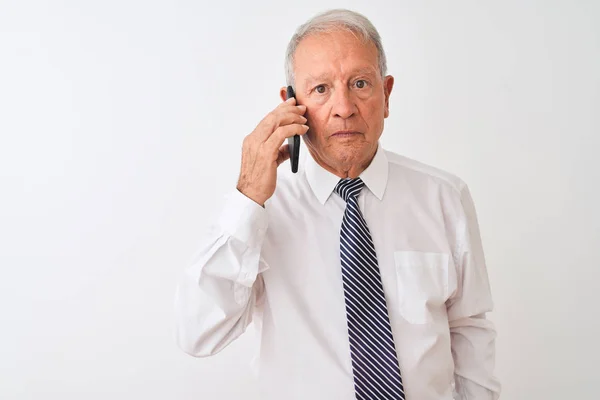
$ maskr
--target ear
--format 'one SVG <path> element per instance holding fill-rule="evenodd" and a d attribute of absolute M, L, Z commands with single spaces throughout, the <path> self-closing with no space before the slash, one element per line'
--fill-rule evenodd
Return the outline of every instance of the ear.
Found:
<path fill-rule="evenodd" d="M 286 101 L 287 99 L 287 86 L 285 86 L 280 89 L 280 96 L 283 101 Z"/>
<path fill-rule="evenodd" d="M 385 105 L 384 118 L 387 118 L 389 115 L 389 98 L 393 88 L 394 80 L 393 76 L 389 75 L 385 77 L 384 81 L 384 85 Z"/>

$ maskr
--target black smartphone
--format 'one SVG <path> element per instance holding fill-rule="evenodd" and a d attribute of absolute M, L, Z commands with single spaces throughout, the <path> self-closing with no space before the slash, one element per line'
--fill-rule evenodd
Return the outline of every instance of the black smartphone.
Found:
<path fill-rule="evenodd" d="M 300 144 L 300 136 L 296 134 L 292 137 L 288 137 L 288 143 L 290 155 L 290 159 L 291 169 L 294 174 L 298 171 L 299 156 Z M 295 93 L 292 86 L 287 86 L 287 90 L 286 99 L 293 97 L 295 98 Z"/>

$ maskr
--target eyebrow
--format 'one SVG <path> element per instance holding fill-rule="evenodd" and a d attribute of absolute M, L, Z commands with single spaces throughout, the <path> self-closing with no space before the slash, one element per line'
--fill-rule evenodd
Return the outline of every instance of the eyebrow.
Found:
<path fill-rule="evenodd" d="M 315 76 L 308 74 L 307 81 L 310 82 L 317 81 L 321 81 L 327 78 L 327 74 L 325 73 L 320 75 Z"/>
<path fill-rule="evenodd" d="M 353 71 L 351 74 L 352 76 L 357 75 L 369 75 L 376 74 L 376 70 L 374 68 L 370 67 L 364 67 Z M 320 81 L 324 80 L 328 78 L 328 73 L 324 73 L 322 74 L 314 76 L 309 74 L 308 73 L 308 77 L 307 81 L 311 83 L 315 81 Z"/>

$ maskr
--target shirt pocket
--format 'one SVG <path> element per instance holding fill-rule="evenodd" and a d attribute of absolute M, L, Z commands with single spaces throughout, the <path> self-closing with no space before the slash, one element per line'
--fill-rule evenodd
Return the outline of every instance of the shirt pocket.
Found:
<path fill-rule="evenodd" d="M 405 320 L 413 324 L 427 324 L 435 321 L 438 316 L 445 315 L 445 303 L 449 295 L 449 254 L 440 253 L 409 251 L 394 251 L 395 270 L 397 277 L 397 283 L 400 313 Z"/>

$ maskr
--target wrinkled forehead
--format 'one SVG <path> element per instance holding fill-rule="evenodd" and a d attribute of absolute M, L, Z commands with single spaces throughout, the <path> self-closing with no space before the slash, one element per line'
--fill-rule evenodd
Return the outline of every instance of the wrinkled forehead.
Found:
<path fill-rule="evenodd" d="M 348 30 L 336 30 L 328 32 L 313 33 L 305 38 L 299 43 L 294 55 L 294 71 L 297 83 L 307 79 L 330 78 L 335 77 L 342 78 L 354 74 L 378 74 L 378 56 L 377 49 L 372 41 L 363 39 L 360 35 Z"/>

